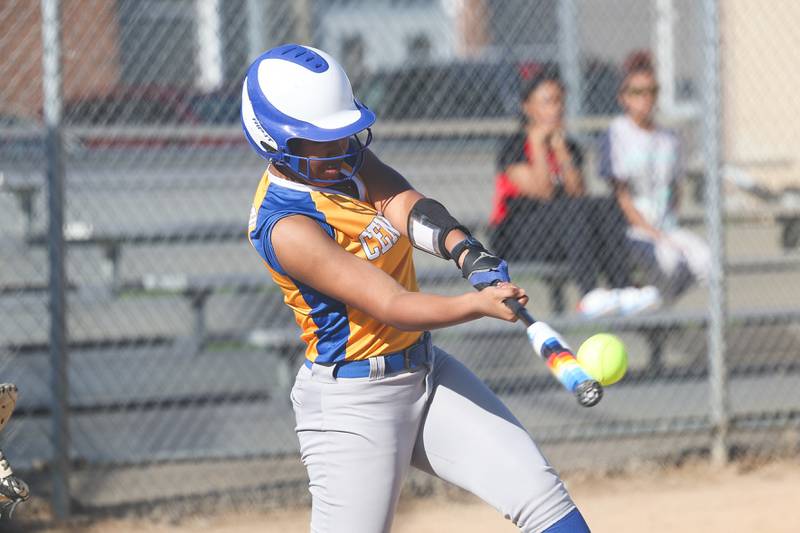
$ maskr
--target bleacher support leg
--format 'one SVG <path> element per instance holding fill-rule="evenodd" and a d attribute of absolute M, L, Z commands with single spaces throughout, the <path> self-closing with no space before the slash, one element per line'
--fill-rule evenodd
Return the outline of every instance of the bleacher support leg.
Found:
<path fill-rule="evenodd" d="M 667 338 L 667 332 L 666 328 L 654 328 L 648 332 L 647 339 L 650 349 L 650 358 L 648 371 L 654 374 L 658 374 L 662 372 L 664 368 L 663 356 L 665 343 Z"/>
<path fill-rule="evenodd" d="M 563 314 L 565 310 L 564 287 L 564 280 L 551 278 L 547 280 L 550 288 L 550 292 L 551 308 L 555 314 Z"/>
<path fill-rule="evenodd" d="M 25 215 L 25 238 L 30 239 L 33 234 L 34 206 L 34 201 L 35 191 L 25 191 L 20 193 L 19 200 L 20 204 Z"/>
<path fill-rule="evenodd" d="M 120 286 L 119 264 L 120 256 L 120 244 L 113 242 L 109 243 L 106 243 L 103 247 L 104 262 L 102 267 L 104 275 L 112 291 L 116 291 Z"/>
<path fill-rule="evenodd" d="M 201 291 L 190 295 L 190 300 L 193 316 L 192 342 L 194 347 L 195 354 L 199 354 L 204 347 L 207 332 L 205 314 L 205 306 L 210 293 L 207 291 Z"/>

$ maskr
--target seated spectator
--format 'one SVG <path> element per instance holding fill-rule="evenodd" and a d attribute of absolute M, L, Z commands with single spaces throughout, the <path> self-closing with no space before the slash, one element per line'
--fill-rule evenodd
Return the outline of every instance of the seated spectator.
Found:
<path fill-rule="evenodd" d="M 583 156 L 579 146 L 566 135 L 563 124 L 564 88 L 554 69 L 545 69 L 526 83 L 522 96 L 522 108 L 525 120 L 521 129 L 506 141 L 499 155 L 494 204 L 490 222 L 493 228 L 492 245 L 497 253 L 510 261 L 565 261 L 580 290 L 579 312 L 589 316 L 637 312 L 658 305 L 661 300 L 654 286 L 641 289 L 630 286 L 630 268 L 624 251 L 626 223 L 613 198 L 586 197 L 582 171 Z M 607 278 L 612 289 L 598 287 L 598 279 L 602 272 Z"/>
<path fill-rule="evenodd" d="M 618 98 L 624 113 L 612 121 L 605 137 L 601 151 L 600 174 L 613 184 L 617 201 L 629 224 L 627 232 L 629 249 L 636 268 L 641 270 L 646 282 L 658 287 L 666 301 L 673 301 L 695 281 L 707 282 L 710 265 L 710 252 L 705 242 L 692 232 L 677 226 L 679 191 L 684 172 L 679 139 L 674 133 L 656 124 L 654 114 L 659 89 L 650 55 L 644 51 L 630 55 L 626 62 Z"/>

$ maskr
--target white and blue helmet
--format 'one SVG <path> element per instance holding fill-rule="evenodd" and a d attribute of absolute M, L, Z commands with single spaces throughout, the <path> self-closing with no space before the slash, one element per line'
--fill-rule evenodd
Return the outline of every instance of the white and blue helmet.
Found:
<path fill-rule="evenodd" d="M 285 165 L 305 179 L 312 179 L 301 168 L 301 162 L 312 159 L 291 154 L 289 140 L 298 139 L 325 142 L 352 137 L 347 153 L 342 156 L 331 158 L 318 158 L 315 160 L 330 160 L 343 159 L 351 169 L 348 173 L 343 169 L 341 178 L 336 180 L 320 180 L 313 177 L 314 181 L 339 182 L 348 179 L 358 171 L 363 158 L 363 152 L 371 140 L 370 126 L 374 123 L 376 115 L 354 97 L 349 79 L 337 61 L 323 51 L 297 44 L 284 44 L 267 51 L 257 58 L 248 69 L 243 85 L 241 115 L 244 132 L 250 144 L 259 155 L 278 165 Z M 363 144 L 355 135 L 367 129 L 367 139 Z"/>

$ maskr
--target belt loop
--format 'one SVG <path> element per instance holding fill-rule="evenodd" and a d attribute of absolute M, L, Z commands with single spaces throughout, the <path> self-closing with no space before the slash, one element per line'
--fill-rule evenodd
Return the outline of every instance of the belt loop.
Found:
<path fill-rule="evenodd" d="M 374 381 L 383 378 L 385 375 L 385 358 L 380 356 L 375 357 L 371 357 L 368 359 L 370 367 L 370 372 L 369 377 L 370 381 Z"/>
<path fill-rule="evenodd" d="M 431 332 L 425 331 L 423 340 L 426 359 L 430 359 L 432 356 L 433 349 Z"/>
<path fill-rule="evenodd" d="M 429 371 L 433 371 L 435 367 L 435 352 L 434 347 L 432 341 L 432 336 L 430 332 L 426 330 L 425 335 L 426 335 L 425 342 L 425 363 Z"/>

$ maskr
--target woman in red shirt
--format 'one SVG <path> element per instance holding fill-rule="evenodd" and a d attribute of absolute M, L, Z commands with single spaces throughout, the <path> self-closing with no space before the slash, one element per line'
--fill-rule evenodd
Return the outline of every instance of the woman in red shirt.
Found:
<path fill-rule="evenodd" d="M 619 313 L 629 314 L 657 306 L 660 302 L 658 291 L 654 287 L 636 288 L 631 286 L 631 269 L 625 249 L 626 222 L 613 197 L 587 197 L 582 172 L 583 155 L 577 143 L 567 137 L 563 126 L 564 103 L 564 86 L 554 69 L 545 69 L 527 83 L 522 94 L 522 109 L 525 119 L 524 127 L 506 141 L 499 155 L 494 205 L 490 221 L 493 228 L 492 244 L 496 252 L 510 261 L 565 261 L 580 290 L 579 312 L 592 316 Z M 606 277 L 611 289 L 597 287 L 601 272 Z"/>

